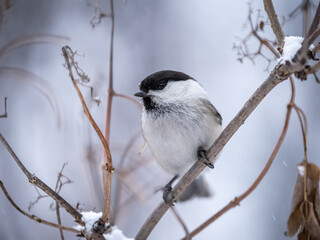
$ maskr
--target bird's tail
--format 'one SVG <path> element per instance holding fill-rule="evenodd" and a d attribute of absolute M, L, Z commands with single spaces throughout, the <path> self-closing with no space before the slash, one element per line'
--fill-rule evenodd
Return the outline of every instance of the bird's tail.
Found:
<path fill-rule="evenodd" d="M 181 202 L 186 201 L 194 197 L 209 197 L 212 195 L 209 187 L 205 178 L 201 175 L 190 184 L 189 186 L 183 193 L 179 198 L 179 199 L 177 200 Z"/>

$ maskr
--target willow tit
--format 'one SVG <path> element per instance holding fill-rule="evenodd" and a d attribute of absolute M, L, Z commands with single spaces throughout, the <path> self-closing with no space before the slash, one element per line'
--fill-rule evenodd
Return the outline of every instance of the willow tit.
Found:
<path fill-rule="evenodd" d="M 165 70 L 154 73 L 143 80 L 140 84 L 140 91 L 134 95 L 142 98 L 143 107 L 142 116 L 142 129 L 144 137 L 157 163 L 168 173 L 175 176 L 165 187 L 163 197 L 166 203 L 172 203 L 171 185 L 178 177 L 183 175 L 198 159 L 201 160 L 210 167 L 213 167 L 212 163 L 206 158 L 206 150 L 211 146 L 222 130 L 222 119 L 220 114 L 208 99 L 208 94 L 198 82 L 191 77 L 181 72 Z M 194 196 L 208 196 L 210 192 L 206 186 L 204 179 L 198 178 L 189 187 L 179 199 L 179 201 L 188 199 Z"/>

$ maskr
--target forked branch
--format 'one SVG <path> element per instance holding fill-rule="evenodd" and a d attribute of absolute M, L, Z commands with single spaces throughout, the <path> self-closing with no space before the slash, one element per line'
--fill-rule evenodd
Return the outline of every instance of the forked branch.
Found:
<path fill-rule="evenodd" d="M 28 178 L 29 182 L 33 184 L 38 187 L 46 193 L 68 212 L 76 219 L 74 220 L 80 224 L 83 224 L 81 219 L 82 215 L 65 200 L 57 193 L 48 186 L 41 180 L 33 174 L 30 173 L 27 169 L 22 163 L 14 152 L 0 132 L 0 140 L 12 157 L 26 176 Z"/>

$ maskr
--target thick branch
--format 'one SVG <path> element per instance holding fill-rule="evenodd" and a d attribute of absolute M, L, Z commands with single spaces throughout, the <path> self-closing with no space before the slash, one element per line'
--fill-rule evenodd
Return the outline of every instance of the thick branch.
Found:
<path fill-rule="evenodd" d="M 264 83 L 259 87 L 245 104 L 239 112 L 223 131 L 214 143 L 208 150 L 208 157 L 212 160 L 217 156 L 224 146 L 250 115 L 252 112 L 267 94 L 277 85 L 286 79 L 288 76 L 280 77 L 278 73 L 278 65 L 270 75 Z M 142 240 L 147 238 L 155 226 L 161 218 L 169 208 L 170 206 L 164 203 L 161 203 L 148 218 L 138 233 L 135 239 Z M 177 200 L 190 183 L 196 178 L 205 167 L 204 163 L 197 161 L 182 178 L 173 189 L 174 200 Z"/>
<path fill-rule="evenodd" d="M 281 48 L 284 46 L 284 38 L 285 36 L 282 29 L 280 24 L 278 20 L 278 18 L 273 5 L 272 0 L 264 0 L 264 6 L 265 10 L 267 13 L 270 20 L 271 26 L 274 33 L 277 38 L 279 44 Z"/>
<path fill-rule="evenodd" d="M 31 215 L 24 211 L 18 206 L 16 204 L 12 199 L 8 193 L 5 187 L 2 182 L 1 180 L 0 182 L 0 187 L 8 200 L 14 208 L 16 208 L 19 212 L 33 220 L 34 220 L 37 222 L 50 226 L 55 227 L 61 230 L 72 231 L 70 232 L 80 233 L 76 229 L 68 227 L 62 225 L 47 221 L 38 217 L 34 215 Z"/>
<path fill-rule="evenodd" d="M 37 177 L 29 172 L 16 155 L 7 142 L 0 132 L 0 140 L 2 143 L 6 148 L 18 165 L 23 172 L 27 177 L 30 183 L 31 183 L 38 187 L 46 193 L 52 198 L 76 219 L 74 220 L 80 224 L 83 224 L 81 220 L 82 215 L 66 201 L 58 194 L 54 191 Z"/>

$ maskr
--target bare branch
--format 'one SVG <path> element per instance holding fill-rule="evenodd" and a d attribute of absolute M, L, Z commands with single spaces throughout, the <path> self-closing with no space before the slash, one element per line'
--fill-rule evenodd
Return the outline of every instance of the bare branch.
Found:
<path fill-rule="evenodd" d="M 28 207 L 28 211 L 32 211 L 31 210 L 35 204 L 37 204 L 40 200 L 41 199 L 49 197 L 48 195 L 43 195 L 41 194 L 36 186 L 34 186 L 35 189 L 38 195 L 35 201 L 31 202 L 30 203 Z"/>
<path fill-rule="evenodd" d="M 279 74 L 278 70 L 279 66 L 276 66 L 275 68 L 269 76 L 264 82 L 254 93 L 242 108 L 239 112 L 227 126 L 209 149 L 207 154 L 210 160 L 214 159 L 219 153 L 225 145 L 250 115 L 252 112 L 259 104 L 266 95 L 277 85 L 289 77 Z M 153 229 L 154 227 L 169 208 L 171 206 L 164 203 L 161 203 L 153 212 L 146 221 L 137 234 L 136 239 L 140 239 L 142 240 L 147 238 Z M 173 200 L 177 200 L 190 183 L 198 176 L 205 167 L 205 166 L 201 161 L 197 161 L 182 178 L 176 185 L 172 191 L 174 198 Z"/>
<path fill-rule="evenodd" d="M 2 181 L 0 181 L 0 187 L 8 200 L 12 205 L 15 208 L 21 213 L 24 215 L 37 222 L 40 223 L 57 228 L 61 230 L 63 229 L 64 230 L 77 233 L 81 233 L 80 232 L 73 228 L 67 227 L 62 225 L 47 221 L 38 217 L 34 215 L 31 215 L 24 211 L 18 206 L 16 204 L 12 199 L 8 193 Z"/>
<path fill-rule="evenodd" d="M 319 2 L 316 12 L 315 16 L 314 17 L 313 21 L 308 32 L 307 37 L 311 36 L 318 27 L 320 22 L 320 2 Z"/>
<path fill-rule="evenodd" d="M 320 28 L 317 29 L 311 34 L 307 40 L 308 46 L 308 47 L 319 37 L 320 33 Z"/>
<path fill-rule="evenodd" d="M 114 93 L 113 84 L 113 56 L 114 46 L 113 48 L 114 42 L 114 4 L 113 0 L 110 0 L 110 7 L 111 15 L 110 13 L 111 21 L 111 31 L 110 42 L 109 69 L 109 81 L 108 96 L 106 113 L 106 117 L 105 132 L 104 137 L 107 142 L 111 141 L 110 140 L 110 132 L 111 116 L 112 102 Z M 112 178 L 112 174 L 109 172 L 103 171 L 102 173 L 105 198 L 105 201 L 103 210 L 103 214 L 101 218 L 101 224 L 104 225 L 107 220 L 110 216 L 110 210 L 111 192 Z M 105 154 L 102 160 L 102 165 L 103 167 L 106 163 L 105 158 Z"/>
<path fill-rule="evenodd" d="M 264 0 L 264 6 L 265 10 L 267 13 L 270 20 L 271 26 L 274 33 L 277 38 L 280 48 L 283 48 L 284 44 L 284 39 L 285 35 L 284 34 L 281 26 L 278 20 L 278 18 L 273 5 L 272 0 Z"/>
<path fill-rule="evenodd" d="M 241 40 L 239 44 L 234 44 L 233 48 L 237 50 L 237 52 L 238 60 L 242 63 L 243 59 L 247 58 L 248 59 L 253 63 L 255 62 L 255 58 L 259 56 L 260 56 L 267 60 L 268 64 L 266 69 L 268 72 L 270 64 L 275 60 L 280 57 L 280 56 L 279 52 L 275 49 L 276 42 L 262 37 L 260 33 L 261 32 L 263 31 L 264 27 L 267 23 L 266 21 L 263 21 L 260 15 L 260 12 L 258 12 L 256 21 L 255 25 L 253 24 L 252 17 L 252 12 L 251 8 L 249 8 L 249 12 L 247 20 L 250 26 L 251 30 L 251 32 L 245 37 Z M 250 51 L 248 46 L 247 45 L 249 40 L 250 40 L 253 38 L 257 39 L 259 43 L 257 49 L 254 53 Z M 274 58 L 270 57 L 269 57 L 263 53 L 263 50 L 265 46 L 274 56 Z"/>
<path fill-rule="evenodd" d="M 16 155 L 0 132 L 0 140 L 12 157 L 26 176 L 28 178 L 29 182 L 33 184 L 38 187 L 46 193 L 57 202 L 58 202 L 60 206 L 61 206 L 75 218 L 75 221 L 79 223 L 79 224 L 83 224 L 81 219 L 82 215 L 66 201 L 58 194 L 37 177 L 29 172 Z"/>
<path fill-rule="evenodd" d="M 69 72 L 69 75 L 81 101 L 85 114 L 94 128 L 102 143 L 105 151 L 104 152 L 107 158 L 108 162 L 106 164 L 105 157 L 102 166 L 104 185 L 104 193 L 105 201 L 102 218 L 100 220 L 98 224 L 100 227 L 101 225 L 103 229 L 109 215 L 110 211 L 111 188 L 112 182 L 112 176 L 114 169 L 112 163 L 112 158 L 110 150 L 108 143 L 106 139 L 103 135 L 100 129 L 94 120 L 88 108 L 81 92 L 73 75 L 72 69 L 72 65 L 70 61 L 72 51 L 70 47 L 66 46 L 62 48 L 62 50 L 66 63 L 67 68 Z"/>
<path fill-rule="evenodd" d="M 111 20 L 111 29 L 110 46 L 109 65 L 109 80 L 108 95 L 108 99 L 106 117 L 105 137 L 108 142 L 109 142 L 110 134 L 110 125 L 111 117 L 112 99 L 114 94 L 113 83 L 113 56 L 114 46 L 113 48 L 114 42 L 114 5 L 113 0 L 110 0 Z"/>
<path fill-rule="evenodd" d="M 58 204 L 56 201 L 56 211 L 57 221 L 60 226 L 61 224 L 60 209 Z M 63 229 L 59 229 L 60 236 L 61 240 L 65 240 L 64 239 Z"/>
<path fill-rule="evenodd" d="M 63 182 L 62 182 L 61 178 L 64 177 L 65 177 L 62 173 L 64 169 L 64 168 L 67 164 L 68 163 L 64 163 L 59 173 L 58 172 L 58 176 L 55 188 L 55 192 L 59 193 L 64 185 L 72 182 L 71 181 L 71 180 L 67 178 L 67 181 Z M 56 211 L 57 221 L 60 226 L 61 224 L 60 208 L 57 202 L 55 202 L 56 207 Z M 62 229 L 59 229 L 60 236 L 61 240 L 64 240 L 64 236 L 63 231 Z"/>
<path fill-rule="evenodd" d="M 242 194 L 238 197 L 235 197 L 232 201 L 219 211 L 190 233 L 190 236 L 193 237 L 196 235 L 221 216 L 229 210 L 239 205 L 242 200 L 243 200 L 249 195 L 253 192 L 260 183 L 268 171 L 272 164 L 281 146 L 286 134 L 288 127 L 293 105 L 294 105 L 295 92 L 294 83 L 292 78 L 290 75 L 290 80 L 292 91 L 292 93 L 291 98 L 289 104 L 287 106 L 287 111 L 284 126 L 282 132 L 274 149 L 265 166 L 257 178 L 251 186 Z M 185 237 L 184 240 L 187 240 L 187 237 Z"/>
<path fill-rule="evenodd" d="M 94 120 L 86 104 L 82 94 L 78 86 L 73 74 L 72 70 L 72 66 L 70 60 L 70 52 L 72 52 L 71 48 L 67 46 L 66 46 L 62 48 L 62 51 L 65 59 L 67 68 L 69 72 L 69 75 L 76 90 L 82 104 L 85 114 L 88 118 L 94 129 L 98 135 L 101 141 L 107 156 L 109 165 L 109 172 L 111 172 L 115 169 L 112 168 L 112 158 L 109 146 L 102 133 L 98 126 Z"/>

